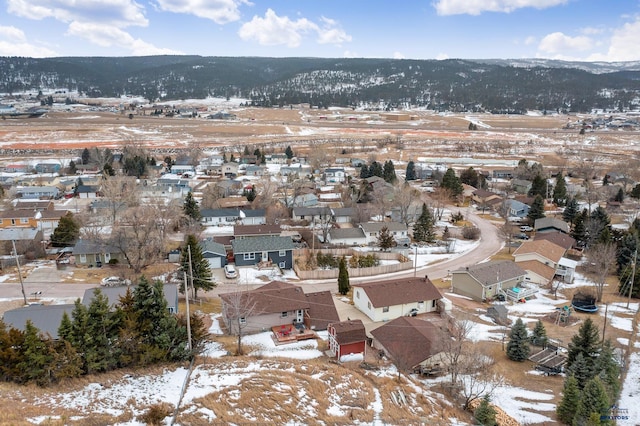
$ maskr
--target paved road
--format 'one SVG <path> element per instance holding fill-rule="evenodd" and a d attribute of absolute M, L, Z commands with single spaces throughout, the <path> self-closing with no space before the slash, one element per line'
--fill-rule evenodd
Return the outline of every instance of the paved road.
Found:
<path fill-rule="evenodd" d="M 481 240 L 475 248 L 461 256 L 456 256 L 449 260 L 413 270 L 404 271 L 379 277 L 353 278 L 352 282 L 369 281 L 373 279 L 396 278 L 404 278 L 427 275 L 433 279 L 443 278 L 447 276 L 449 271 L 481 262 L 497 252 L 503 244 L 497 233 L 497 228 L 491 223 L 468 211 L 465 217 L 481 230 Z M 54 262 L 41 262 L 37 267 L 29 272 L 23 280 L 26 294 L 29 301 L 34 301 L 36 292 L 41 292 L 38 298 L 45 301 L 57 299 L 66 299 L 65 302 L 70 303 L 76 298 L 82 297 L 86 289 L 95 287 L 98 283 L 62 283 L 65 272 L 57 270 Z M 337 288 L 336 279 L 327 280 L 309 281 L 300 282 L 305 292 L 328 290 L 335 292 Z M 222 279 L 223 283 L 212 291 L 204 293 L 205 296 L 215 296 L 221 293 L 231 292 L 238 288 L 247 289 L 258 287 L 263 284 L 239 284 Z M 19 283 L 5 283 L 0 283 L 0 299 L 9 299 L 16 300 L 23 299 Z"/>

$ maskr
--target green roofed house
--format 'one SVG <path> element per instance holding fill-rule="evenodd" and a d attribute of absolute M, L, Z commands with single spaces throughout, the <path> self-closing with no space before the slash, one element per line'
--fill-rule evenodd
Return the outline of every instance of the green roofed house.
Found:
<path fill-rule="evenodd" d="M 293 269 L 293 255 L 294 243 L 290 236 L 283 237 L 279 236 L 265 236 L 240 239 L 235 239 L 231 242 L 236 266 L 241 266 L 256 265 L 260 263 L 270 263 L 284 269 Z"/>

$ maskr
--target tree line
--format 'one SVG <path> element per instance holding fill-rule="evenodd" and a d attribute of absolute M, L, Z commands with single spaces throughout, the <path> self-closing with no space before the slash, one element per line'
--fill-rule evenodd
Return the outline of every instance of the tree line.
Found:
<path fill-rule="evenodd" d="M 35 383 L 41 386 L 48 386 L 64 380 L 90 374 L 101 373 L 121 368 L 137 368 L 165 362 L 186 361 L 201 351 L 207 332 L 201 317 L 196 314 L 191 314 L 191 348 L 189 348 L 185 315 L 170 314 L 161 282 L 151 283 L 143 276 L 133 290 L 129 288 L 112 309 L 107 297 L 97 288 L 90 303 L 87 307 L 78 298 L 70 316 L 65 312 L 59 327 L 57 340 L 43 333 L 28 320 L 24 331 L 11 327 L 0 320 L 0 379 L 6 382 L 21 383 Z"/>

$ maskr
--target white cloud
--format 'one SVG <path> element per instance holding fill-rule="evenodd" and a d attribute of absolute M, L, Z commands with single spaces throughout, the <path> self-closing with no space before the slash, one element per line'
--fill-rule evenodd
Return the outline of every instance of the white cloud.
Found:
<path fill-rule="evenodd" d="M 242 4 L 251 5 L 247 0 L 157 0 L 157 5 L 160 10 L 176 13 L 191 14 L 201 18 L 209 19 L 218 24 L 224 24 L 239 20 L 241 15 L 239 9 Z"/>
<path fill-rule="evenodd" d="M 450 58 L 448 54 L 444 53 L 440 53 L 434 58 L 437 60 L 445 60 Z"/>
<path fill-rule="evenodd" d="M 300 46 L 304 37 L 310 33 L 316 33 L 318 37 L 316 41 L 320 44 L 333 44 L 340 45 L 341 43 L 351 41 L 351 36 L 338 27 L 338 23 L 330 18 L 321 17 L 322 27 L 306 18 L 300 18 L 296 20 L 292 20 L 286 16 L 278 16 L 272 9 L 268 9 L 264 17 L 254 16 L 252 20 L 242 25 L 237 34 L 245 41 L 255 41 L 262 45 L 285 45 L 292 48 Z"/>
<path fill-rule="evenodd" d="M 398 51 L 394 52 L 393 53 L 393 58 L 396 59 L 405 59 L 405 55 L 400 52 L 396 52 Z"/>
<path fill-rule="evenodd" d="M 541 40 L 538 46 L 539 53 L 543 55 L 550 55 L 550 57 L 556 57 L 559 55 L 565 55 L 574 54 L 581 51 L 585 51 L 591 49 L 593 46 L 593 42 L 588 36 L 579 36 L 573 37 L 566 35 L 561 32 L 556 32 L 547 35 Z"/>
<path fill-rule="evenodd" d="M 528 36 L 524 41 L 524 44 L 527 45 L 532 45 L 536 43 L 537 41 L 536 37 L 532 36 Z"/>
<path fill-rule="evenodd" d="M 455 15 L 459 14 L 478 15 L 484 12 L 498 12 L 509 13 L 521 8 L 529 8 L 543 9 L 565 4 L 569 0 L 436 0 L 433 5 L 439 15 Z"/>
<path fill-rule="evenodd" d="M 107 23 L 119 26 L 148 26 L 148 21 L 144 15 L 144 8 L 132 0 L 7 0 L 7 9 L 9 13 L 29 19 L 40 20 L 46 18 L 52 18 L 65 23 L 76 21 L 81 22 Z"/>
<path fill-rule="evenodd" d="M 331 44 L 340 45 L 345 42 L 350 42 L 353 38 L 345 32 L 339 25 L 335 20 L 324 17 L 322 17 L 321 20 L 323 24 L 322 28 L 318 28 L 318 38 L 317 40 L 319 44 Z"/>
<path fill-rule="evenodd" d="M 157 47 L 140 39 L 136 39 L 126 32 L 112 26 L 99 24 L 72 22 L 66 34 L 83 38 L 98 46 L 107 47 L 116 46 L 130 50 L 132 55 L 139 56 L 169 54 L 181 54 L 181 52 Z"/>
<path fill-rule="evenodd" d="M 7 41 L 22 42 L 26 41 L 25 35 L 23 31 L 15 27 L 11 26 L 0 26 L 0 39 L 7 39 Z"/>
<path fill-rule="evenodd" d="M 611 38 L 607 54 L 606 55 L 607 61 L 619 61 L 640 60 L 640 53 L 638 50 L 638 46 L 640 46 L 640 17 L 636 17 L 635 21 L 624 24 L 621 28 L 614 30 L 613 34 Z"/>

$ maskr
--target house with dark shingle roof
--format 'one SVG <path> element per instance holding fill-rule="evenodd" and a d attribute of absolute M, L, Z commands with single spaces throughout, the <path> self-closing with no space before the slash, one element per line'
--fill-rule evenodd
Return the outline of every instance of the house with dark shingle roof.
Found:
<path fill-rule="evenodd" d="M 418 314 L 437 311 L 437 301 L 443 297 L 428 277 L 420 278 L 398 279 L 352 284 L 354 306 L 368 316 L 373 322 L 386 321 L 403 316 L 408 315 L 414 308 Z"/>
<path fill-rule="evenodd" d="M 283 269 L 289 269 L 293 268 L 293 254 L 294 244 L 292 238 L 289 236 L 284 237 L 280 236 L 262 236 L 249 238 L 235 239 L 231 242 L 235 263 L 238 266 L 256 265 L 262 262 L 268 262 Z"/>
<path fill-rule="evenodd" d="M 329 324 L 327 328 L 328 334 L 329 351 L 331 352 L 332 356 L 338 359 L 346 355 L 359 354 L 364 354 L 367 344 L 367 337 L 364 324 L 360 319 L 346 321 Z"/>
<path fill-rule="evenodd" d="M 24 331 L 28 320 L 45 335 L 49 335 L 54 339 L 58 339 L 58 331 L 65 311 L 70 318 L 75 305 L 73 304 L 49 305 L 41 305 L 37 304 L 22 307 L 6 311 L 3 317 L 3 321 L 9 326 L 19 330 Z"/>
<path fill-rule="evenodd" d="M 537 233 L 549 232 L 558 231 L 568 234 L 570 230 L 568 223 L 562 220 L 548 217 L 544 217 L 535 220 L 534 224 L 534 228 Z"/>
<path fill-rule="evenodd" d="M 90 240 L 79 239 L 76 243 L 71 254 L 74 256 L 76 265 L 97 265 L 98 262 L 104 265 L 108 264 L 113 258 L 119 262 L 124 260 L 123 254 L 120 248 L 105 243 L 89 241 Z"/>
<path fill-rule="evenodd" d="M 206 239 L 199 242 L 199 246 L 201 247 L 203 258 L 207 260 L 210 269 L 218 269 L 224 267 L 226 264 L 226 250 L 224 245 L 211 239 Z"/>
<path fill-rule="evenodd" d="M 385 356 L 391 359 L 399 370 L 413 372 L 431 363 L 429 360 L 442 352 L 443 333 L 439 327 L 428 321 L 415 317 L 399 317 L 371 331 L 373 337 L 372 346 L 383 352 Z"/>
<path fill-rule="evenodd" d="M 252 290 L 219 294 L 222 301 L 222 313 L 223 319 L 231 334 L 238 334 L 239 322 L 243 333 L 252 333 L 264 331 L 280 326 L 285 326 L 293 324 L 304 323 L 306 328 L 311 328 L 315 319 L 310 316 L 310 305 L 315 302 L 314 297 L 308 297 L 299 286 L 289 283 L 278 281 L 273 281 L 263 286 Z"/>
<path fill-rule="evenodd" d="M 355 246 L 365 245 L 367 242 L 364 232 L 361 228 L 333 228 L 329 230 L 327 241 L 332 244 L 336 245 L 340 245 Z"/>
<path fill-rule="evenodd" d="M 564 248 L 565 250 L 569 250 L 576 246 L 576 240 L 569 235 L 559 231 L 550 231 L 548 232 L 536 233 L 535 237 L 535 241 L 542 240 L 546 240 Z"/>
<path fill-rule="evenodd" d="M 527 280 L 541 285 L 545 285 L 552 281 L 556 274 L 565 276 L 572 281 L 575 268 L 575 261 L 564 262 L 561 268 L 560 263 L 567 250 L 564 248 L 548 240 L 540 239 L 535 239 L 537 240 L 524 242 L 521 246 L 516 249 L 513 254 L 516 263 L 527 272 Z"/>
<path fill-rule="evenodd" d="M 260 225 L 235 225 L 233 230 L 233 234 L 236 239 L 256 237 L 263 236 L 280 236 L 281 230 L 282 232 L 280 225 L 271 225 L 264 224 Z"/>
<path fill-rule="evenodd" d="M 309 320 L 309 327 L 313 330 L 326 330 L 329 324 L 337 322 L 340 320 L 331 292 L 327 290 L 328 291 L 322 291 L 304 294 L 309 304 L 308 312 Z"/>
<path fill-rule="evenodd" d="M 478 301 L 482 301 L 490 299 L 497 295 L 503 289 L 512 288 L 523 282 L 526 276 L 526 271 L 517 265 L 512 261 L 504 260 L 486 262 L 460 269 L 452 271 L 452 288 L 454 293 L 469 297 Z"/>

